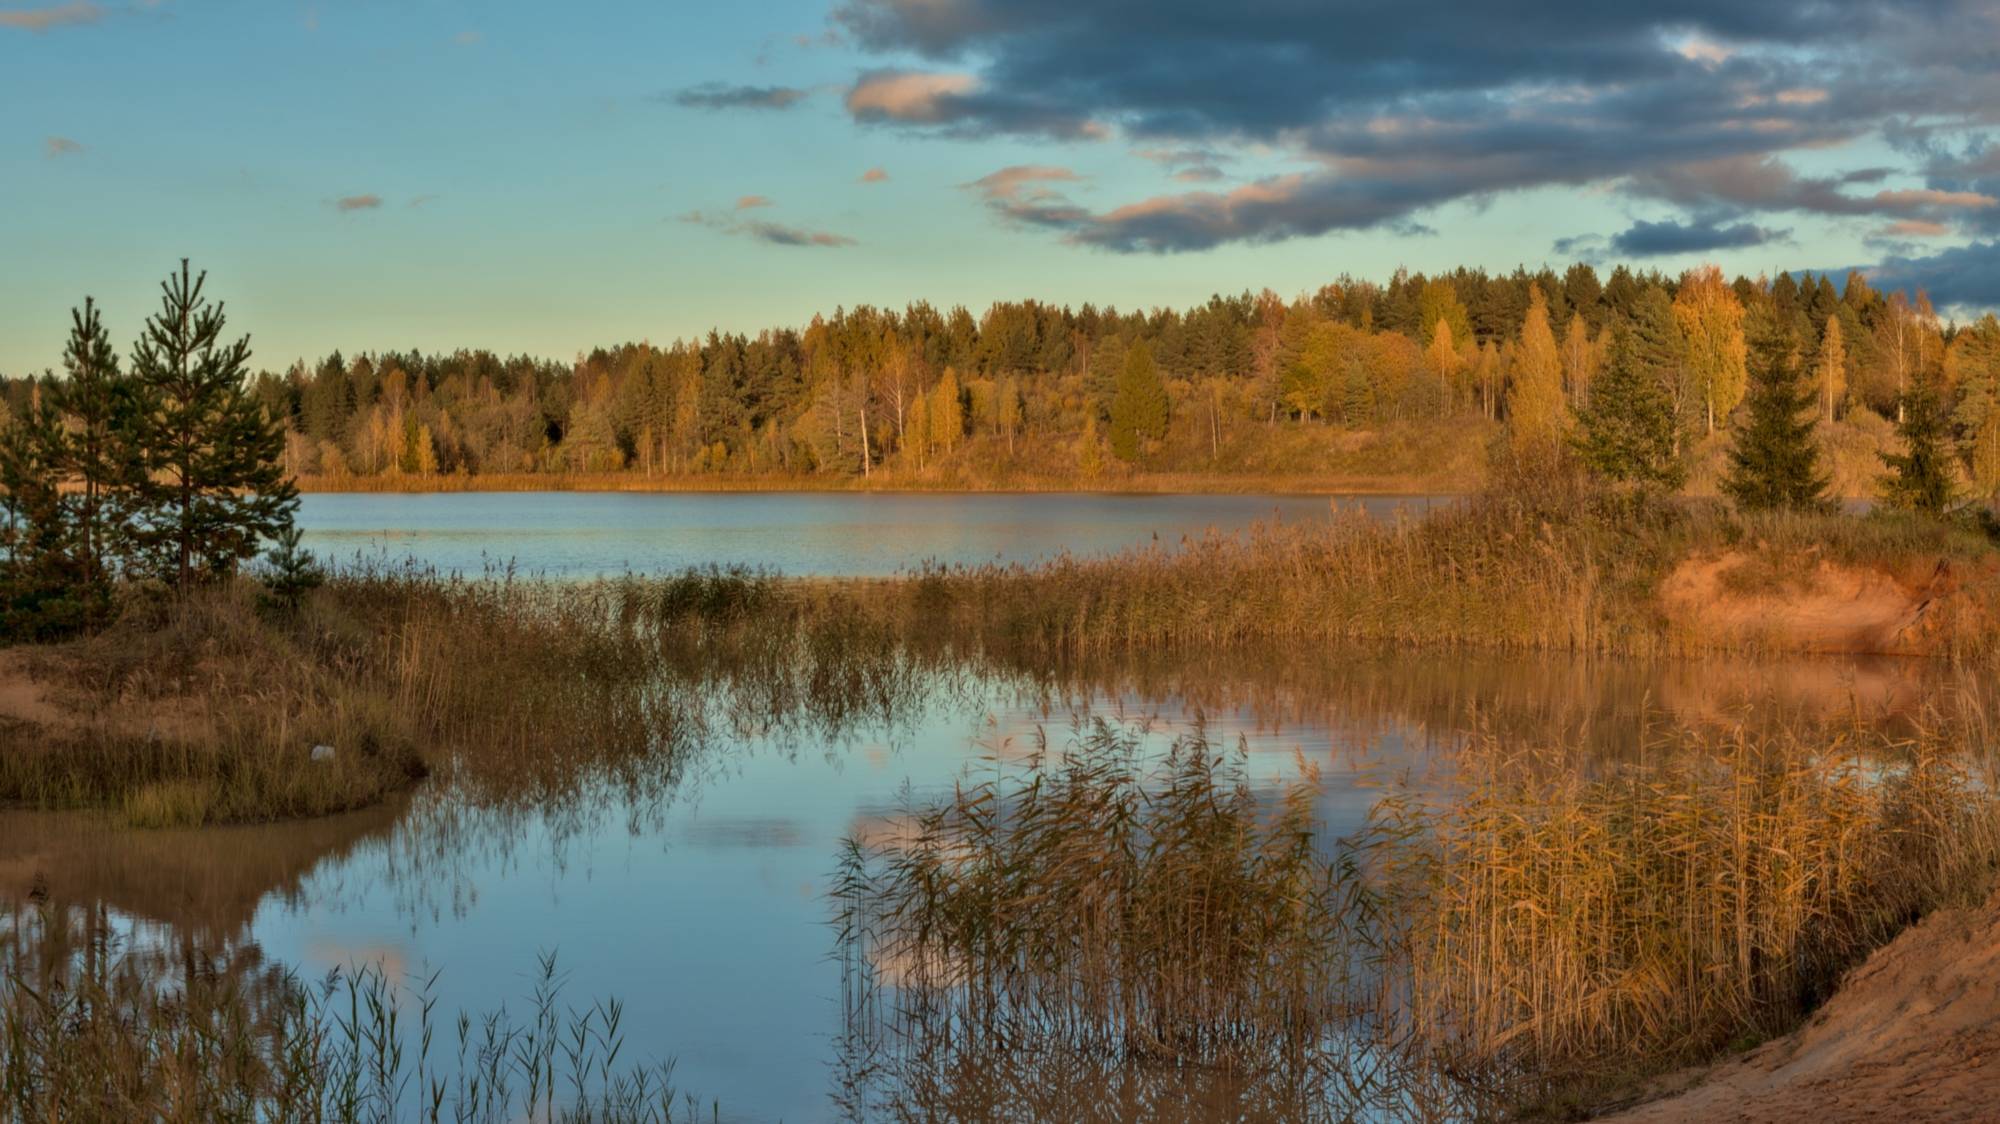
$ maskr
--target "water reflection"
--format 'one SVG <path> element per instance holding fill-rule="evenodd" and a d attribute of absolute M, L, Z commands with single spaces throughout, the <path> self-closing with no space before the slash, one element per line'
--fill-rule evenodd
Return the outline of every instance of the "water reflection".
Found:
<path fill-rule="evenodd" d="M 1896 728 L 1917 722 L 1936 700 L 1985 690 L 1936 665 L 1907 661 L 1688 662 L 1662 666 L 1546 657 L 1257 650 L 1046 666 L 994 657 L 972 662 L 953 653 L 871 649 L 861 643 L 817 652 L 774 652 L 732 665 L 691 655 L 652 689 L 662 709 L 690 723 L 667 753 L 610 761 L 577 752 L 563 778 L 541 777 L 519 800 L 472 777 L 441 777 L 402 802 L 325 820 L 189 832 L 130 832 L 98 814 L 0 812 L 0 904 L 55 900 L 156 927 L 165 944 L 248 950 L 307 979 L 358 961 L 437 980 L 440 1008 L 478 1011 L 513 993 L 536 951 L 559 950 L 577 993 L 623 997 L 628 1056 L 648 1062 L 677 1058 L 676 1080 L 739 1119 L 991 1117 L 1102 1119 L 1297 1119 L 1300 1091 L 1221 1073 L 1149 1070 L 1078 1059 L 920 1055 L 901 1070 L 844 1049 L 841 989 L 826 898 L 840 840 L 854 829 L 891 831 L 911 798 L 945 792 L 982 753 L 1018 753 L 1096 717 L 1154 724 L 1164 739 L 1199 715 L 1217 740 L 1245 739 L 1255 774 L 1275 779 L 1303 752 L 1322 772 L 1315 815 L 1330 834 L 1359 825 L 1385 777 L 1439 767 L 1471 731 L 1578 744 L 1605 759 L 1632 752 L 1647 725 L 1812 720 Z"/>

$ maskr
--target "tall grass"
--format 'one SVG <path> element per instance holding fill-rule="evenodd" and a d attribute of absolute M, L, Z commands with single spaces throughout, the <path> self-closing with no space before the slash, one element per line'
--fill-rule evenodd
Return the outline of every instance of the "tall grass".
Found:
<path fill-rule="evenodd" d="M 707 1118 L 715 1112 L 675 1090 L 672 1062 L 640 1063 L 623 1056 L 622 1005 L 613 999 L 572 1006 L 553 955 L 541 958 L 520 1015 L 503 1006 L 485 1014 L 447 1014 L 436 1007 L 436 978 L 394 980 L 378 965 L 333 973 L 310 985 L 241 953 L 221 959 L 192 949 L 120 948 L 102 912 L 72 911 L 45 904 L 14 917 L 11 931 L 0 931 L 0 1117 L 23 1124 L 78 1120 L 149 1120 L 169 1124 L 208 1124 L 213 1121 L 462 1122 L 538 1121 L 661 1124 Z"/>
<path fill-rule="evenodd" d="M 1192 735 L 1150 759 L 1130 736 L 1101 728 L 1069 749 L 968 781 L 949 798 L 913 810 L 900 838 L 849 841 L 834 895 L 856 1068 L 911 1096 L 938 1097 L 1040 1058 L 1059 1069 L 1105 1060 L 1240 1074 L 1250 1090 L 1291 1090 L 1298 1116 L 1339 1119 L 1370 1112 L 1421 1118 L 1501 1114 L 1537 1104 L 1563 1112 L 1619 1083 L 1786 1031 L 1832 992 L 1844 973 L 1923 913 L 1983 896 L 2000 864 L 2000 823 L 1989 778 L 1965 745 L 1978 731 L 1962 726 L 1895 743 L 1865 744 L 1805 730 L 1762 734 L 1680 731 L 1620 764 L 1486 740 L 1466 751 L 1464 775 L 1422 788 L 1392 788 L 1364 831 L 1344 841 L 1315 838 L 1312 772 L 1260 791 L 1237 758 Z"/>

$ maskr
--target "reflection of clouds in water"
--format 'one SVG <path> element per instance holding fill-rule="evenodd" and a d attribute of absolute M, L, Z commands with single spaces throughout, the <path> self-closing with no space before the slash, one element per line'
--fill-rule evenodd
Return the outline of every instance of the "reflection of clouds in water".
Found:
<path fill-rule="evenodd" d="M 683 830 L 683 836 L 693 846 L 709 848 L 786 848 L 802 846 L 805 833 L 797 820 L 783 818 L 760 818 L 716 816 L 697 816 L 689 821 Z"/>
<path fill-rule="evenodd" d="M 411 957 L 409 950 L 401 946 L 371 942 L 347 944 L 330 935 L 322 935 L 309 940 L 305 947 L 305 958 L 323 970 L 338 969 L 351 977 L 365 971 L 379 972 L 383 979 L 395 985 L 411 980 L 409 972 Z"/>

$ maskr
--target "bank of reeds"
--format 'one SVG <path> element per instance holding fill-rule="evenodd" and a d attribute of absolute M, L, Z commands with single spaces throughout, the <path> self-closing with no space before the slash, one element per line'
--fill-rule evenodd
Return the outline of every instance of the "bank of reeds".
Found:
<path fill-rule="evenodd" d="M 1416 1119 L 1573 1108 L 1624 1082 L 1785 1032 L 1827 997 L 1849 969 L 1929 910 L 1983 896 L 2000 862 L 2000 817 L 1963 728 L 1873 746 L 1808 732 L 1676 734 L 1617 764 L 1484 742 L 1467 750 L 1464 775 L 1388 793 L 1366 831 L 1341 842 L 1314 838 L 1310 775 L 1260 792 L 1239 764 L 1195 735 L 1149 760 L 1128 735 L 1099 731 L 1065 752 L 971 778 L 951 797 L 913 810 L 899 835 L 850 841 L 834 895 L 853 1036 L 880 1081 L 961 1081 L 982 1052 L 1007 1051 L 1214 1068 L 1251 1076 L 1254 1087 L 1304 1090 L 1299 1115 L 1335 1119 L 1375 1112 Z"/>
<path fill-rule="evenodd" d="M 572 1005 L 554 957 L 542 957 L 525 1002 L 484 1013 L 447 1014 L 437 1008 L 436 977 L 405 982 L 369 964 L 309 984 L 255 962 L 254 956 L 213 957 L 188 947 L 173 950 L 118 947 L 104 920 L 46 904 L 13 917 L 12 932 L 0 930 L 0 1117 L 21 1123 L 154 1120 L 162 1124 L 209 1124 L 216 1121 L 316 1121 L 332 1124 L 541 1121 L 601 1124 L 666 1124 L 712 1118 L 716 1111 L 675 1090 L 672 1062 L 644 1063 L 624 1056 L 621 1003 L 613 999 Z"/>
<path fill-rule="evenodd" d="M 673 703 L 651 689 L 648 641 L 618 622 L 606 589 L 509 580 L 460 580 L 400 569 L 347 573 L 290 612 L 271 609 L 248 580 L 196 590 L 185 597 L 135 601 L 109 630 L 83 640 L 19 653 L 13 668 L 48 698 L 43 721 L 11 723 L 0 734 L 0 800 L 44 807 L 110 805 L 141 826 L 179 826 L 321 814 L 366 804 L 436 771 L 479 784 L 485 794 L 526 799 L 549 795 L 589 767 L 630 770 L 630 784 L 673 748 Z"/>

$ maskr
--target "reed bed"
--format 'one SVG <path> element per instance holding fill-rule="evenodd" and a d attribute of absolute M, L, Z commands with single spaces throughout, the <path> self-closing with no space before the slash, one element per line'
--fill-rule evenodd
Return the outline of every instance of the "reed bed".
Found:
<path fill-rule="evenodd" d="M 678 699 L 656 688 L 648 638 L 620 624 L 605 588 L 510 580 L 461 580 L 407 569 L 350 572 L 308 597 L 296 612 L 274 612 L 248 580 L 211 588 L 178 599 L 136 600 L 113 627 L 84 641 L 27 651 L 24 665 L 61 715 L 55 722 L 0 730 L 0 799 L 44 807 L 120 806 L 136 826 L 182 826 L 324 814 L 371 803 L 432 773 L 446 772 L 492 799 L 534 800 L 555 798 L 585 772 L 611 770 L 638 786 L 679 743 Z M 312 759 L 320 745 L 332 750 L 331 760 Z"/>
<path fill-rule="evenodd" d="M 1984 896 L 2000 866 L 2000 818 L 1976 729 L 1963 725 L 1876 744 L 1802 729 L 1761 733 L 1676 730 L 1621 763 L 1483 739 L 1464 751 L 1463 774 L 1389 789 L 1364 831 L 1340 841 L 1315 836 L 1312 770 L 1260 789 L 1238 755 L 1215 750 L 1198 731 L 1149 756 L 1132 733 L 1099 728 L 1066 749 L 979 767 L 950 797 L 911 810 L 895 837 L 849 840 L 833 895 L 856 1069 L 901 1097 L 965 1097 L 1020 1068 L 1129 1064 L 1181 1075 L 1227 1073 L 1261 1099 L 1278 1089 L 1299 1100 L 1271 1118 L 1453 1119 L 1541 1111 L 1563 1115 L 1629 1081 L 1785 1032 L 1833 992 L 1846 972 L 1924 913 Z"/>
<path fill-rule="evenodd" d="M 438 976 L 405 982 L 370 964 L 307 984 L 258 962 L 252 951 L 216 957 L 192 949 L 122 948 L 103 915 L 67 910 L 45 903 L 13 918 L 12 932 L 0 930 L 0 1116 L 19 1123 L 150 1120 L 166 1124 L 209 1124 L 216 1121 L 310 1121 L 338 1124 L 539 1121 L 602 1124 L 667 1124 L 715 1117 L 716 1111 L 675 1089 L 672 1062 L 636 1063 L 623 1056 L 622 1005 L 614 999 L 572 1005 L 554 957 L 540 958 L 524 1003 L 479 1014 L 441 1012 L 433 995 Z"/>
<path fill-rule="evenodd" d="M 2000 852 L 2000 823 L 1982 760 L 1968 753 L 1962 729 L 1888 744 L 1771 734 L 1677 732 L 1649 750 L 1643 763 L 1591 768 L 1560 752 L 1510 750 L 1488 740 L 1467 752 L 1462 785 L 1443 795 L 1394 794 L 1378 805 L 1375 834 L 1363 843 L 1383 887 L 1384 942 L 1400 969 L 1398 1009 L 1413 1039 L 1489 1082 L 1510 1101 L 1561 1101 L 1664 1066 L 1700 1060 L 1783 1033 L 1830 995 L 1848 970 L 1932 908 L 1976 902 L 1992 887 Z"/>

